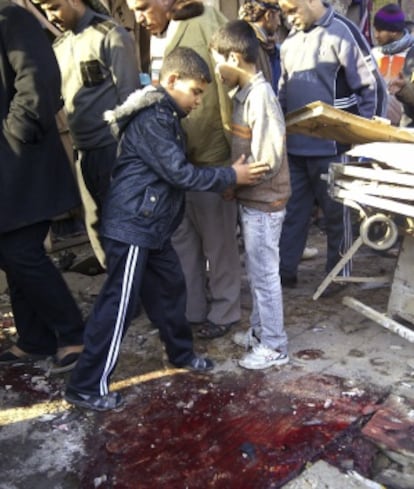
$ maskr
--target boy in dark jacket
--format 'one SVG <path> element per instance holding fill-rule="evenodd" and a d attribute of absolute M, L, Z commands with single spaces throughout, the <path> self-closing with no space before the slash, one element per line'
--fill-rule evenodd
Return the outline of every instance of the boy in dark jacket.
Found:
<path fill-rule="evenodd" d="M 185 317 L 186 295 L 185 283 L 179 260 L 171 244 L 171 237 L 181 220 L 184 209 L 184 191 L 190 190 L 222 192 L 233 185 L 254 183 L 269 166 L 259 163 L 244 165 L 244 156 L 230 168 L 198 168 L 190 164 L 186 157 L 180 120 L 199 104 L 204 91 L 211 79 L 207 63 L 190 48 L 177 48 L 165 58 L 158 88 L 150 87 L 133 93 L 124 104 L 107 114 L 108 119 L 120 136 L 117 162 L 113 171 L 111 186 L 104 207 L 101 233 L 107 259 L 108 277 L 98 298 L 86 327 L 83 352 L 69 382 L 65 396 L 66 401 L 79 406 L 102 411 L 118 407 L 123 402 L 118 392 L 108 392 L 108 382 L 117 362 L 121 341 L 141 301 L 149 318 L 158 328 L 170 362 L 175 366 L 202 372 L 212 369 L 214 365 L 210 359 L 197 356 L 194 352 L 191 329 Z"/>

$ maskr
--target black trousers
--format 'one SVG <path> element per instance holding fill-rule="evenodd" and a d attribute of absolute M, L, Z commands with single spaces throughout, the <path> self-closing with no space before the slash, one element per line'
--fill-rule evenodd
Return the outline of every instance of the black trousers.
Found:
<path fill-rule="evenodd" d="M 105 238 L 103 242 L 107 261 L 107 278 L 98 297 L 86 326 L 84 338 L 84 350 L 70 378 L 69 387 L 84 394 L 107 395 L 110 377 L 117 363 L 122 339 L 126 332 L 141 303 L 152 323 L 159 329 L 160 339 L 164 342 L 169 361 L 179 367 L 191 360 L 194 355 L 192 331 L 185 317 L 186 299 L 185 282 L 179 259 L 169 241 L 161 250 L 151 250 Z"/>
<path fill-rule="evenodd" d="M 77 178 L 83 204 L 86 229 L 95 255 L 102 266 L 106 268 L 106 261 L 99 233 L 101 222 L 101 216 L 103 204 L 110 184 L 112 171 L 115 161 L 116 163 L 117 145 L 115 140 L 110 140 L 107 146 L 84 150 L 78 150 L 77 163 Z"/>
<path fill-rule="evenodd" d="M 5 271 L 9 287 L 11 303 L 18 335 L 17 346 L 26 352 L 36 354 L 54 354 L 57 348 L 70 345 L 80 345 L 83 341 L 83 322 L 81 314 L 63 278 L 50 259 L 46 254 L 43 243 L 50 225 L 49 220 L 9 232 L 0 234 L 0 268 Z"/>
<path fill-rule="evenodd" d="M 114 140 L 114 142 L 106 146 L 88 150 L 80 151 L 80 162 L 83 178 L 86 186 L 96 204 L 99 217 L 101 214 L 102 206 L 110 184 L 112 170 L 116 161 L 117 149 L 117 144 Z"/>

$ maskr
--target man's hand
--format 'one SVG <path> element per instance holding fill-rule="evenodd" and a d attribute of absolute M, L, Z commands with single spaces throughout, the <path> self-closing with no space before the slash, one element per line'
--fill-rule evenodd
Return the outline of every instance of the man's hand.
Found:
<path fill-rule="evenodd" d="M 261 162 L 254 162 L 247 164 L 245 162 L 246 157 L 243 154 L 232 166 L 236 173 L 236 181 L 238 185 L 253 185 L 257 183 L 262 175 L 267 172 L 270 168 L 269 164 Z"/>
<path fill-rule="evenodd" d="M 407 81 L 404 76 L 403 73 L 400 72 L 395 79 L 391 80 L 388 85 L 388 92 L 393 95 L 397 94 L 402 88 L 404 88 L 407 83 Z"/>

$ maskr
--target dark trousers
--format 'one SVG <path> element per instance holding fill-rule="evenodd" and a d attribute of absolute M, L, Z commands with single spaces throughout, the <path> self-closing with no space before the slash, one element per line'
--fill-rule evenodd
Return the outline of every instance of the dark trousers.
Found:
<path fill-rule="evenodd" d="M 109 145 L 102 147 L 86 150 L 78 150 L 77 172 L 77 176 L 79 188 L 81 195 L 84 209 L 86 229 L 95 255 L 102 266 L 105 267 L 105 258 L 99 234 L 102 208 L 105 197 L 109 188 L 113 166 L 116 160 L 117 144 L 114 140 Z"/>
<path fill-rule="evenodd" d="M 79 159 L 83 178 L 86 186 L 97 206 L 99 216 L 100 216 L 104 199 L 109 188 L 111 177 L 113 167 L 116 161 L 117 147 L 115 140 L 113 143 L 103 147 L 79 151 Z"/>
<path fill-rule="evenodd" d="M 289 155 L 289 165 L 292 190 L 292 194 L 288 202 L 286 215 L 282 230 L 280 245 L 280 252 L 281 256 L 280 271 L 281 275 L 287 277 L 293 277 L 297 275 L 298 267 L 306 244 L 315 198 L 321 207 L 325 218 L 327 239 L 327 252 L 326 271 L 330 271 L 334 267 L 341 257 L 341 252 L 344 242 L 344 208 L 342 204 L 333 200 L 328 194 L 327 182 L 321 179 L 321 175 L 328 173 L 329 164 L 334 161 L 340 161 L 340 157 L 306 157 Z"/>
<path fill-rule="evenodd" d="M 107 395 L 109 380 L 118 360 L 121 342 L 141 302 L 150 320 L 159 330 L 160 338 L 164 342 L 169 361 L 176 366 L 182 366 L 194 357 L 193 348 L 192 331 L 185 317 L 186 293 L 184 276 L 177 256 L 169 241 L 161 250 L 153 250 L 103 238 L 103 242 L 107 261 L 107 278 L 97 299 L 85 329 L 84 350 L 70 379 L 69 387 L 84 394 Z"/>
<path fill-rule="evenodd" d="M 83 321 L 79 310 L 66 284 L 61 275 L 45 252 L 43 243 L 50 225 L 48 221 L 35 224 L 10 232 L 0 234 L 0 267 L 5 271 L 9 287 L 11 303 L 18 335 L 17 346 L 26 352 L 36 354 L 54 354 L 57 348 L 70 345 L 81 345 L 83 341 Z"/>

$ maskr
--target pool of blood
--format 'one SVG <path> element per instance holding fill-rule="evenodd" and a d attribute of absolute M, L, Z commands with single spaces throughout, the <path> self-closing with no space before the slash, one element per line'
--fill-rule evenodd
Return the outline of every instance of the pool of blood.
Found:
<path fill-rule="evenodd" d="M 375 447 L 361 435 L 360 429 L 381 403 L 385 393 L 373 388 L 350 388 L 342 378 L 320 375 L 307 375 L 296 379 L 282 378 L 262 372 L 243 372 L 243 375 L 228 373 L 212 378 L 190 374 L 179 375 L 151 381 L 127 389 L 123 393 L 127 401 L 124 408 L 116 412 L 101 413 L 96 418 L 95 430 L 86 441 L 87 456 L 80 468 L 81 488 L 86 489 L 95 487 L 96 480 L 104 475 L 106 480 L 101 487 L 117 489 L 165 488 L 172 489 L 263 489 L 278 488 L 299 474 L 307 463 L 323 459 L 341 469 L 355 469 L 365 476 L 369 476 L 376 453 Z"/>

